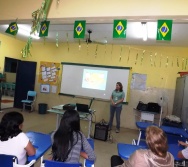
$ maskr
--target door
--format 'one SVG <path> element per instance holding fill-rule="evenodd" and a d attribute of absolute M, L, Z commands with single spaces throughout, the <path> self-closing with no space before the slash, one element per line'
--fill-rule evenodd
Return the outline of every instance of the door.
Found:
<path fill-rule="evenodd" d="M 27 92 L 30 90 L 34 90 L 35 84 L 36 71 L 36 67 L 37 63 L 35 62 L 23 61 L 19 61 L 18 64 L 17 68 L 16 81 L 15 93 L 14 100 L 14 107 L 17 108 L 21 108 L 23 107 L 23 103 L 22 105 L 21 100 L 23 100 L 27 98 Z"/>

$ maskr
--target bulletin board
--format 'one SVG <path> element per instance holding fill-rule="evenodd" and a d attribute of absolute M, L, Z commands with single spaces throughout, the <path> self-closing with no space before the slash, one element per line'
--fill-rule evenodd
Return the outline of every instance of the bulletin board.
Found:
<path fill-rule="evenodd" d="M 57 85 L 58 81 L 59 72 L 60 68 L 60 63 L 48 62 L 41 61 L 40 64 L 39 75 L 38 82 L 42 84 L 44 84 Z"/>

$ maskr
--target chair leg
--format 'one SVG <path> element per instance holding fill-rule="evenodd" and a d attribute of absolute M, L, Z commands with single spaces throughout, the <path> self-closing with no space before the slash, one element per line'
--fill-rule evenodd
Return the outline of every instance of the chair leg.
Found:
<path fill-rule="evenodd" d="M 25 111 L 25 103 L 23 103 L 23 111 Z"/>

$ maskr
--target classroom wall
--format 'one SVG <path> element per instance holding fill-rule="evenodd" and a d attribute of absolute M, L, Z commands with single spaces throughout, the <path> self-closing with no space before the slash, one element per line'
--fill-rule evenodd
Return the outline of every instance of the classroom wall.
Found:
<path fill-rule="evenodd" d="M 129 101 L 128 105 L 123 105 L 123 108 L 121 118 L 121 126 L 134 129 L 135 128 L 135 120 L 139 118 L 135 116 L 133 108 L 137 106 L 139 100 L 146 102 L 158 102 L 160 96 L 165 96 L 167 100 L 163 108 L 164 110 L 164 116 L 172 113 L 174 94 L 176 79 L 179 76 L 178 71 L 187 71 L 188 48 L 184 47 L 175 47 L 153 46 L 138 46 L 116 45 L 106 44 L 108 45 L 84 44 L 86 43 L 81 44 L 81 48 L 79 51 L 79 45 L 76 43 L 60 43 L 58 49 L 55 45 L 55 43 L 34 43 L 31 49 L 32 56 L 24 59 L 21 58 L 20 51 L 24 44 L 24 43 L 12 38 L 0 34 L 1 40 L 2 42 L 0 48 L 0 58 L 1 68 L 3 68 L 4 57 L 8 55 L 13 58 L 16 58 L 28 61 L 33 61 L 37 62 L 37 67 L 35 89 L 37 93 L 36 109 L 38 109 L 38 103 L 47 103 L 49 108 L 56 105 L 71 103 L 81 102 L 89 104 L 90 100 L 82 98 L 73 98 L 71 97 L 58 95 L 58 91 L 56 94 L 52 93 L 47 94 L 45 93 L 40 93 L 40 83 L 38 83 L 39 70 L 40 66 L 40 61 L 55 62 L 59 63 L 64 62 L 81 63 L 99 65 L 119 66 L 128 67 L 132 67 L 132 73 L 147 74 L 146 90 L 145 91 L 129 89 Z M 102 118 L 108 121 L 109 115 L 109 101 L 103 101 L 95 100 L 93 103 L 91 108 L 96 110 L 96 122 L 100 121 Z M 58 87 L 59 89 L 61 78 L 62 68 L 60 69 L 59 80 Z M 131 75 L 130 80 L 131 82 Z"/>

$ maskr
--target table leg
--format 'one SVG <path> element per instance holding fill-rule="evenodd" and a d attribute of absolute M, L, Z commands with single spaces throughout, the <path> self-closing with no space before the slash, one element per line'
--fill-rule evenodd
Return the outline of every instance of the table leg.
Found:
<path fill-rule="evenodd" d="M 92 120 L 92 116 L 91 113 L 88 117 L 89 121 L 88 130 L 88 138 L 90 138 L 91 128 Z"/>
<path fill-rule="evenodd" d="M 56 131 L 58 129 L 61 119 L 61 114 L 57 114 L 56 121 Z"/>

